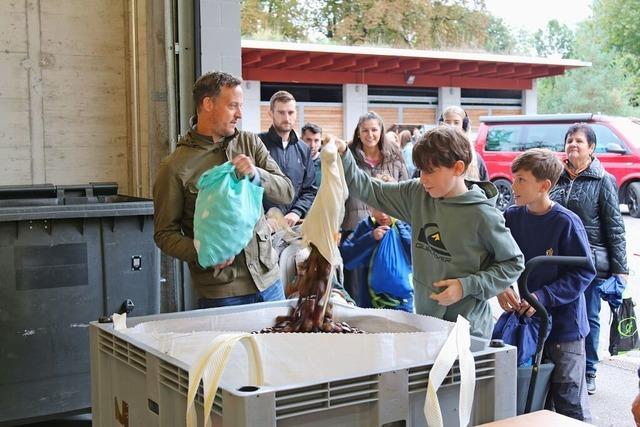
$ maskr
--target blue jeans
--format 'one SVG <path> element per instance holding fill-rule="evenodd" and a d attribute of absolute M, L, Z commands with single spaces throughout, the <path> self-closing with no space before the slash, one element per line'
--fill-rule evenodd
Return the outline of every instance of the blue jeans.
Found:
<path fill-rule="evenodd" d="M 263 302 L 284 300 L 285 298 L 282 284 L 280 280 L 278 280 L 269 287 L 263 291 L 253 294 L 239 296 L 235 296 L 215 299 L 199 298 L 198 301 L 198 308 L 202 309 L 207 308 L 241 305 Z"/>
<path fill-rule="evenodd" d="M 598 352 L 600 328 L 600 320 L 601 298 L 599 290 L 599 286 L 605 280 L 596 278 L 590 284 L 585 291 L 586 308 L 590 331 L 585 339 L 586 361 L 586 375 L 596 375 L 596 366 L 599 361 L 598 356 Z"/>

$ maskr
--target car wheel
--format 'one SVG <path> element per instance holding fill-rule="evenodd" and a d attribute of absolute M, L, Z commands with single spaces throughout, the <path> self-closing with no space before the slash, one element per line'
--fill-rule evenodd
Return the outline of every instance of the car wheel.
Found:
<path fill-rule="evenodd" d="M 501 211 L 503 211 L 513 204 L 513 195 L 511 186 L 511 182 L 506 179 L 496 179 L 493 183 L 496 187 L 498 191 L 498 197 L 496 203 L 496 207 Z"/>
<path fill-rule="evenodd" d="M 626 203 L 629 210 L 629 214 L 633 217 L 638 218 L 640 217 L 640 182 L 633 182 L 627 187 L 626 194 Z"/>

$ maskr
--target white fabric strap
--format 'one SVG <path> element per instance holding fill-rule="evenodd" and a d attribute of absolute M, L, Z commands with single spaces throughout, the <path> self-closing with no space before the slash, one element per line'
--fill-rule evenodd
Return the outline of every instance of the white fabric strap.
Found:
<path fill-rule="evenodd" d="M 470 324 L 464 317 L 458 316 L 456 323 L 439 353 L 429 374 L 424 410 L 428 427 L 443 427 L 443 422 L 437 392 L 457 358 L 459 358 L 460 380 L 459 406 L 458 410 L 460 427 L 467 427 L 470 420 L 473 402 L 475 386 L 475 365 L 473 356 L 470 349 Z"/>
<path fill-rule="evenodd" d="M 209 427 L 211 423 L 210 414 L 221 377 L 234 347 L 238 342 L 242 342 L 246 348 L 249 359 L 248 363 L 251 381 L 258 385 L 264 385 L 264 375 L 260 350 L 255 335 L 247 333 L 232 333 L 218 335 L 189 368 L 189 386 L 187 396 L 186 427 L 197 427 L 197 416 L 195 408 L 195 400 L 201 379 L 204 390 L 204 426 Z"/>

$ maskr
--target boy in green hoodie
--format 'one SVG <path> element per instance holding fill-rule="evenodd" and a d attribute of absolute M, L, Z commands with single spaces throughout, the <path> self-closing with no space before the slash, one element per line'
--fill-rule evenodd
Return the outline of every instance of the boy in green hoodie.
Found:
<path fill-rule="evenodd" d="M 524 258 L 508 229 L 502 215 L 494 206 L 497 195 L 497 189 L 489 182 L 465 182 L 464 175 L 472 157 L 468 141 L 461 132 L 448 126 L 440 126 L 423 135 L 413 149 L 413 160 L 417 168 L 421 170 L 421 178 L 397 183 L 384 183 L 373 180 L 358 168 L 353 157 L 343 142 L 337 142 L 342 158 L 349 193 L 371 206 L 412 225 L 412 249 L 414 293 L 414 301 L 417 313 L 453 321 L 460 315 L 470 321 L 472 335 L 489 338 L 493 327 L 490 307 L 487 300 L 503 291 L 516 280 L 524 268 Z"/>

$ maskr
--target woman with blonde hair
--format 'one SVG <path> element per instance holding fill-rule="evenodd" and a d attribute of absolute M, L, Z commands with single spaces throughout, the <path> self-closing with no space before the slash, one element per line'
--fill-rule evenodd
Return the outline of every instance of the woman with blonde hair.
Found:
<path fill-rule="evenodd" d="M 472 160 L 466 172 L 466 178 L 475 181 L 487 181 L 489 178 L 485 163 L 481 156 L 477 153 L 473 144 L 469 137 L 470 127 L 471 127 L 470 120 L 466 112 L 460 106 L 448 106 L 443 112 L 440 118 L 439 122 L 460 130 L 466 135 L 471 147 L 472 156 Z"/>

